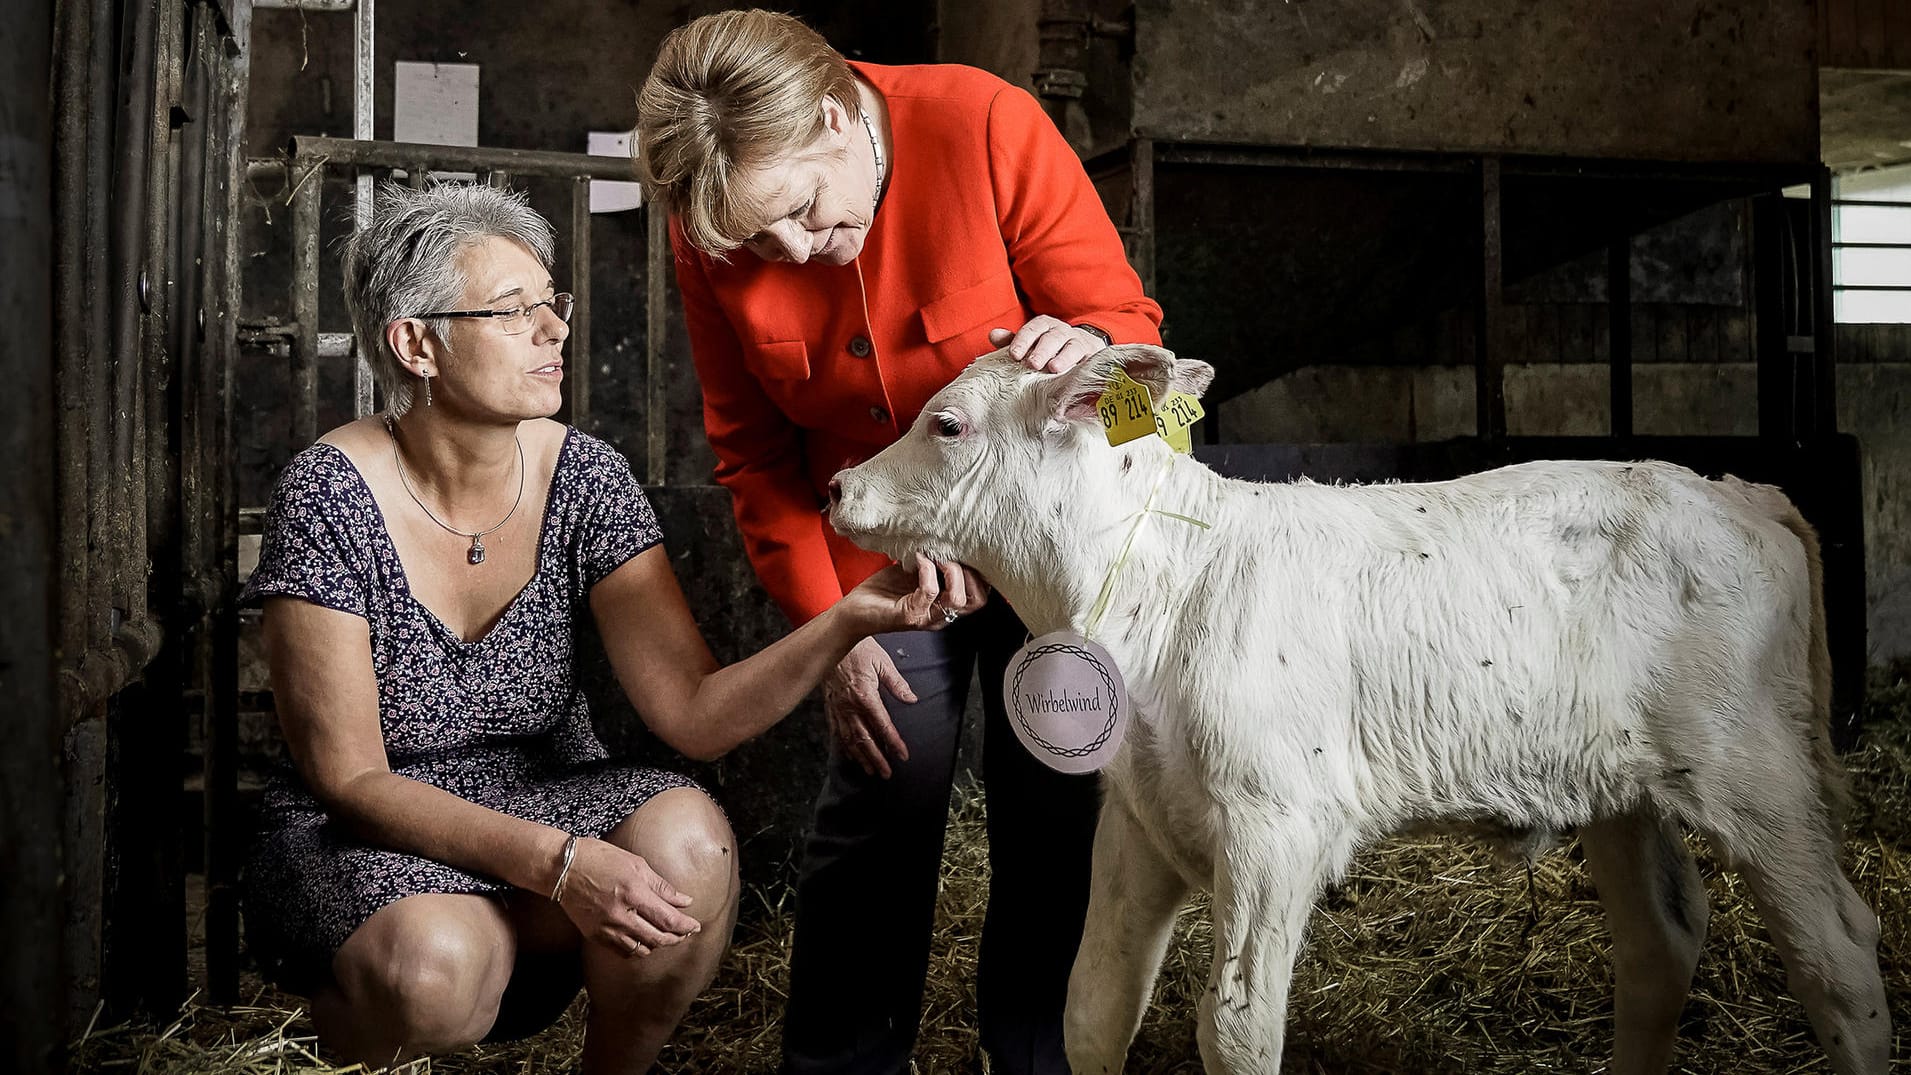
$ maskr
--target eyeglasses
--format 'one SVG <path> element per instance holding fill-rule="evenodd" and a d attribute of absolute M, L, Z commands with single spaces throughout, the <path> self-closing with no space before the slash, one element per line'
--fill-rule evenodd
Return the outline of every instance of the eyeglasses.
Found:
<path fill-rule="evenodd" d="M 534 321 L 536 311 L 541 307 L 549 307 L 560 321 L 568 322 L 574 309 L 574 296 L 568 293 L 559 293 L 549 299 L 525 305 L 501 309 L 432 312 L 416 315 L 419 319 L 452 318 L 496 318 L 499 329 L 505 334 L 519 334 L 530 328 Z"/>

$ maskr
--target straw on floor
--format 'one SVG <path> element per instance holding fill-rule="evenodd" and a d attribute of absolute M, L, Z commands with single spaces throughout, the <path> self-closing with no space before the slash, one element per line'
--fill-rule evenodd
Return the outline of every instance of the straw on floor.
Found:
<path fill-rule="evenodd" d="M 1529 870 L 1462 838 L 1428 837 L 1388 841 L 1362 855 L 1346 881 L 1325 895 L 1315 913 L 1293 991 L 1284 1071 L 1300 1073 L 1512 1073 L 1604 1071 L 1612 1013 L 1611 974 L 1603 916 L 1574 846 L 1541 858 Z M 1699 1075 L 1829 1071 L 1741 881 L 1717 868 L 1697 843 L 1711 898 L 1710 934 L 1683 1019 L 1674 1070 Z M 1872 718 L 1848 762 L 1855 790 L 1846 861 L 1859 889 L 1883 919 L 1882 959 L 1893 1017 L 1911 1021 L 1911 684 L 1899 678 L 1873 688 Z M 74 1046 L 74 1070 L 162 1075 L 356 1071 L 328 1066 L 318 1054 L 300 999 L 259 986 L 252 1002 L 228 1009 L 189 1002 L 170 1024 L 92 1027 Z M 773 1072 L 786 982 L 791 910 L 787 892 L 750 891 L 746 920 L 715 984 L 695 1007 L 659 1065 L 671 1072 Z M 987 884 L 984 804 L 973 788 L 961 791 L 945 856 L 936 943 L 917 1059 L 922 1073 L 977 1071 L 972 985 Z M 1183 912 L 1175 941 L 1128 1063 L 1131 1073 L 1200 1072 L 1192 1013 L 1205 979 L 1210 940 L 1205 901 Z M 555 1027 L 527 1041 L 477 1048 L 412 1065 L 414 1071 L 530 1075 L 577 1070 L 582 999 Z M 1895 1068 L 1911 1071 L 1911 1036 L 1900 1030 Z"/>

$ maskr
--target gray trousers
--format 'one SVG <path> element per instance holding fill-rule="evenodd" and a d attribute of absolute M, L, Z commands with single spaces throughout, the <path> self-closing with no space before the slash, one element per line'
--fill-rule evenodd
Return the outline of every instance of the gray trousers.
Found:
<path fill-rule="evenodd" d="M 788 1075 L 892 1075 L 907 1071 L 919 1024 L 952 779 L 972 668 L 979 664 L 985 715 L 983 762 L 991 875 L 977 983 L 980 1038 L 996 1072 L 1068 1075 L 1060 1030 L 1067 980 L 1081 935 L 1088 893 L 1090 851 L 1099 805 L 1098 777 L 1061 775 L 1038 763 L 1015 739 L 1001 702 L 1000 686 L 1007 661 L 1027 638 L 1024 626 L 1000 599 L 943 632 L 910 632 L 877 636 L 920 700 L 906 705 L 884 694 L 890 715 L 910 751 L 907 763 L 890 759 L 892 778 L 870 777 L 832 743 L 829 770 L 800 867 L 782 1071 Z"/>

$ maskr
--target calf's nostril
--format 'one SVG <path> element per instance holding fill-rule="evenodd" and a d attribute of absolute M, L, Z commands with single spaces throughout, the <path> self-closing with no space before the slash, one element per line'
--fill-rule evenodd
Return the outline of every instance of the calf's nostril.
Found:
<path fill-rule="evenodd" d="M 827 485 L 827 493 L 830 504 L 834 505 L 840 502 L 842 494 L 842 487 L 839 479 L 831 478 Z"/>

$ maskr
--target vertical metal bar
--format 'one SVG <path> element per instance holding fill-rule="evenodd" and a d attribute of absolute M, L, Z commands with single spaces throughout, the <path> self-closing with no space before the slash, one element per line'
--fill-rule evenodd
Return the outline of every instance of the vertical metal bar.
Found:
<path fill-rule="evenodd" d="M 375 138 L 375 0 L 358 0 L 354 13 L 354 139 L 369 142 Z M 361 231 L 369 227 L 374 216 L 374 179 L 368 169 L 357 168 L 354 180 L 354 229 Z M 374 405 L 374 384 L 369 364 L 370 356 L 359 356 L 353 360 L 354 415 L 361 418 L 371 413 Z"/>
<path fill-rule="evenodd" d="M 292 181 L 298 185 L 293 196 L 292 309 L 297 328 L 292 343 L 293 420 L 291 430 L 293 452 L 300 450 L 317 440 L 319 300 L 318 272 L 319 262 L 320 198 L 324 178 L 322 161 L 300 158 L 294 160 Z"/>
<path fill-rule="evenodd" d="M 1613 437 L 1623 438 L 1632 436 L 1634 417 L 1631 284 L 1630 272 L 1631 236 L 1622 236 L 1608 244 L 1607 257 L 1611 432 Z"/>
<path fill-rule="evenodd" d="M 158 0 L 148 165 L 145 263 L 148 282 L 142 333 L 137 467 L 142 495 L 135 497 L 132 556 L 135 577 L 149 560 L 149 549 L 155 536 L 165 544 L 178 536 L 171 522 L 177 499 L 172 393 L 179 358 L 172 345 L 173 298 L 177 281 L 178 205 L 175 189 L 180 160 L 173 119 L 181 98 L 186 15 L 183 0 Z M 135 602 L 128 607 L 134 620 L 148 619 L 147 586 L 136 583 Z M 176 582 L 177 562 L 167 556 L 156 561 L 156 572 L 166 586 Z"/>
<path fill-rule="evenodd" d="M 57 219 L 57 252 L 54 262 L 60 303 L 52 312 L 53 337 L 58 343 L 56 383 L 60 606 L 56 642 L 73 677 L 61 684 L 69 699 L 86 695 L 76 673 L 86 648 L 89 560 L 87 555 L 88 461 L 87 362 L 89 305 L 79 298 L 88 293 L 89 252 L 87 218 L 90 173 L 105 163 L 88 159 L 90 129 L 104 124 L 105 118 L 92 112 L 92 69 L 89 62 L 95 32 L 90 4 L 60 5 L 60 64 L 55 66 L 58 136 L 57 181 L 50 186 Z M 9 243 L 3 257 L 30 246 L 38 231 L 27 230 L 18 248 Z M 20 171 L 23 199 L 34 172 Z M 0 145 L 0 152 L 24 149 L 28 142 Z M 38 283 L 38 273 L 22 278 Z"/>
<path fill-rule="evenodd" d="M 188 949 L 179 807 L 186 741 L 181 705 L 185 654 L 175 618 L 183 597 L 173 442 L 177 357 L 171 349 L 178 152 L 173 123 L 180 93 L 186 20 L 184 0 L 155 0 L 151 68 L 134 74 L 151 82 L 147 116 L 139 350 L 131 366 L 129 542 L 123 554 L 126 619 L 118 634 L 133 681 L 119 696 L 108 728 L 111 790 L 107 851 L 111 865 L 103 981 L 108 1001 L 154 1013 L 174 1010 L 185 995 Z"/>
<path fill-rule="evenodd" d="M 1153 144 L 1151 139 L 1137 138 L 1131 148 L 1131 163 L 1133 171 L 1133 199 L 1131 221 L 1135 242 L 1131 255 L 1134 269 L 1140 277 L 1145 293 L 1155 295 L 1155 178 Z"/>
<path fill-rule="evenodd" d="M 1810 298 L 1801 297 L 1801 303 L 1809 302 L 1811 311 L 1811 336 L 1813 343 L 1811 386 L 1813 407 L 1807 427 L 1815 437 L 1829 436 L 1837 430 L 1835 329 L 1833 312 L 1832 225 L 1832 196 L 1830 171 L 1821 165 L 1815 172 L 1811 185 L 1810 271 L 1800 277 L 1811 282 Z"/>
<path fill-rule="evenodd" d="M 213 417 L 213 467 L 208 476 L 214 487 L 213 507 L 217 536 L 216 576 L 220 583 L 215 602 L 210 645 L 203 811 L 206 840 L 206 948 L 208 989 L 215 1004 L 237 999 L 239 979 L 237 885 L 241 836 L 237 800 L 238 615 L 236 604 L 237 508 L 234 488 L 233 375 L 237 355 L 236 330 L 242 265 L 238 224 L 245 166 L 238 151 L 244 142 L 250 58 L 250 5 L 241 0 L 231 6 L 231 29 L 220 88 L 223 152 L 212 155 L 225 166 L 218 193 L 226 228 L 217 252 L 220 274 L 215 361 L 208 364 L 209 412 Z"/>
<path fill-rule="evenodd" d="M 571 276 L 570 289 L 576 299 L 569 339 L 571 347 L 571 423 L 580 429 L 589 430 L 591 366 L 590 332 L 591 322 L 591 262 L 592 258 L 590 198 L 590 181 L 588 177 L 578 177 L 572 181 L 571 232 Z"/>
<path fill-rule="evenodd" d="M 1774 193 L 1750 199 L 1753 345 L 1757 363 L 1759 434 L 1770 439 L 1789 441 L 1795 437 L 1796 394 L 1787 342 L 1788 328 L 1785 322 L 1783 284 L 1786 252 L 1783 198 Z"/>
<path fill-rule="evenodd" d="M 111 609 L 121 618 L 145 602 L 144 556 L 134 557 L 133 501 L 144 502 L 144 487 L 135 447 L 140 394 L 141 316 L 152 283 L 145 269 L 147 189 L 151 174 L 146 162 L 155 150 L 151 139 L 158 12 L 156 3 L 135 4 L 129 46 L 130 63 L 122 68 L 115 194 L 113 332 L 111 355 L 111 453 L 106 467 L 96 472 L 110 483 L 105 548 L 112 575 Z M 112 622 L 113 636 L 100 641 L 108 646 L 116 642 L 120 622 Z"/>
<path fill-rule="evenodd" d="M 117 221 L 113 211 L 116 188 L 119 45 L 115 31 L 116 0 L 90 0 L 92 36 L 87 55 L 88 104 L 85 226 L 86 282 L 79 294 L 105 298 L 83 304 L 85 342 L 76 375 L 80 383 L 77 422 L 83 427 L 85 464 L 73 465 L 68 475 L 84 483 L 84 526 L 67 537 L 72 553 L 87 558 L 85 644 L 72 652 L 85 692 L 72 698 L 75 717 L 89 701 L 101 697 L 118 677 L 110 666 L 117 651 L 112 650 L 114 565 L 111 541 L 111 493 L 115 480 L 110 471 L 112 428 L 110 386 L 117 320 L 116 307 L 128 301 L 116 285 Z"/>
<path fill-rule="evenodd" d="M 653 205 L 646 205 L 646 245 L 645 256 L 646 274 L 645 353 L 646 385 L 646 484 L 657 486 L 668 484 L 667 460 L 668 452 L 668 362 L 667 358 L 668 290 L 672 272 L 672 251 L 668 228 L 668 216 Z"/>
<path fill-rule="evenodd" d="M 0 110 L 0 224 L 8 238 L 0 247 L 0 320 L 10 326 L 0 446 L 16 469 L 0 487 L 0 518 L 8 521 L 0 553 L 0 654 L 5 654 L 9 744 L 0 754 L 0 781 L 8 805 L 0 811 L 0 927 L 10 940 L 0 979 L 0 1000 L 12 1029 L 0 1045 L 0 1067 L 24 1075 L 48 1075 L 64 1069 L 62 1047 L 75 1033 L 66 1023 L 66 966 L 61 838 L 66 800 L 60 749 L 65 725 L 55 683 L 56 646 L 65 638 L 55 617 L 56 543 L 72 539 L 62 517 L 72 509 L 63 494 L 56 500 L 55 481 L 73 446 L 63 431 L 72 416 L 44 407 L 55 391 L 55 294 L 46 266 L 55 261 L 55 190 L 62 191 L 58 223 L 61 280 L 76 274 L 82 214 L 67 204 L 82 187 L 86 86 L 91 27 L 85 4 L 28 5 L 10 14 L 0 45 L 8 105 Z M 68 378 L 71 347 L 62 340 L 58 365 L 62 381 Z M 54 100 L 60 129 L 57 188 L 54 181 Z M 61 295 L 63 315 L 82 304 L 79 292 Z"/>
<path fill-rule="evenodd" d="M 202 215 L 209 225 L 203 255 L 206 277 L 201 291 L 206 317 L 199 393 L 203 524 L 206 534 L 202 563 L 207 607 L 199 667 L 204 690 L 201 824 L 205 883 L 204 935 L 207 991 L 212 1003 L 231 1004 L 238 995 L 237 849 L 241 824 L 237 809 L 237 645 L 232 562 L 235 557 L 227 525 L 229 459 L 227 378 L 236 347 L 240 191 L 245 167 L 238 150 L 243 145 L 250 9 L 244 2 L 232 4 L 228 36 L 207 48 L 206 179 Z"/>
<path fill-rule="evenodd" d="M 1480 163 L 1481 218 L 1479 291 L 1476 309 L 1475 328 L 1476 407 L 1479 439 L 1490 444 L 1497 444 L 1505 438 L 1504 357 L 1500 346 L 1504 317 L 1503 270 L 1503 211 L 1501 159 L 1497 156 L 1484 156 Z"/>

